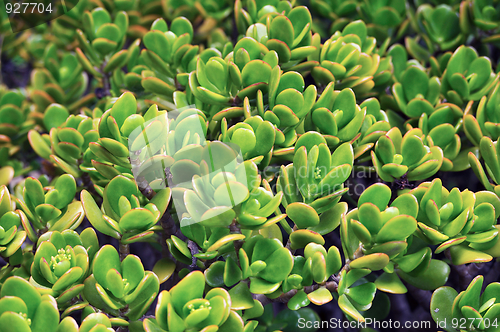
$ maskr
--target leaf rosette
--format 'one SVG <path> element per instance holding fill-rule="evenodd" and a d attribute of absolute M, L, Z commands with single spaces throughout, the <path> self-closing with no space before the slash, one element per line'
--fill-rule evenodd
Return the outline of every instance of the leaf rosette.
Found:
<path fill-rule="evenodd" d="M 455 103 L 459 106 L 470 100 L 478 101 L 491 90 L 498 81 L 499 76 L 492 71 L 490 58 L 484 57 L 479 57 L 475 49 L 462 45 L 456 49 L 449 61 L 441 79 L 442 83 L 441 92 L 449 102 Z"/>
<path fill-rule="evenodd" d="M 88 275 L 90 270 L 89 266 L 92 258 L 98 248 L 97 236 L 92 228 L 87 228 L 82 234 L 82 239 L 76 231 L 69 230 L 48 232 L 44 234 L 39 238 L 37 248 L 31 268 L 31 274 L 30 281 L 37 289 L 41 294 L 49 294 L 56 297 L 57 302 L 62 304 L 69 301 L 79 294 L 83 289 L 83 281 Z"/>
<path fill-rule="evenodd" d="M 44 331 L 54 332 L 58 330 L 59 322 L 60 317 L 57 304 L 54 298 L 49 294 L 40 295 L 36 289 L 28 281 L 16 276 L 8 278 L 3 284 L 1 290 L 0 309 L 0 323 L 3 329 L 7 331 L 33 332 Z"/>
<path fill-rule="evenodd" d="M 143 324 L 144 328 L 147 332 L 158 331 L 209 331 L 213 330 L 220 331 L 243 331 L 244 323 L 240 315 L 233 310 L 232 296 L 223 288 L 213 288 L 204 295 L 205 285 L 205 278 L 202 272 L 198 271 L 194 271 L 187 275 L 169 291 L 162 291 L 159 296 L 155 312 L 155 319 L 146 319 Z"/>
<path fill-rule="evenodd" d="M 496 244 L 498 239 L 498 229 L 496 225 L 498 214 L 497 207 L 500 201 L 496 195 L 486 191 L 475 193 L 465 190 L 461 192 L 456 188 L 449 191 L 441 185 L 441 179 L 436 179 L 431 182 L 425 182 L 410 192 L 417 198 L 419 205 L 419 212 L 417 217 L 420 237 L 433 244 L 437 244 L 436 253 L 449 249 L 453 265 L 459 265 L 472 262 L 487 262 L 498 255 Z"/>
<path fill-rule="evenodd" d="M 158 294 L 159 290 L 159 281 L 157 275 L 150 271 L 145 271 L 141 261 L 136 255 L 128 255 L 120 262 L 118 252 L 110 245 L 104 245 L 96 254 L 93 261 L 92 268 L 93 274 L 84 281 L 84 289 L 82 294 L 87 301 L 95 307 L 110 312 L 115 312 L 121 309 L 125 309 L 125 315 L 131 320 L 137 320 L 146 312 Z"/>
<path fill-rule="evenodd" d="M 15 202 L 11 196 L 8 189 L 4 184 L 0 188 L 0 254 L 4 257 L 10 257 L 19 251 L 26 237 L 26 232 L 20 229 L 21 224 L 22 212 L 15 210 Z"/>
<path fill-rule="evenodd" d="M 423 140 L 425 138 L 421 129 L 415 128 L 409 131 L 403 136 L 398 128 L 394 127 L 385 134 L 379 138 L 373 151 L 371 151 L 372 160 L 378 175 L 385 181 L 391 182 L 406 175 L 407 179 L 411 181 L 426 179 L 434 174 L 441 168 L 443 161 L 443 150 L 438 146 L 428 147 Z"/>
<path fill-rule="evenodd" d="M 18 184 L 17 192 L 20 194 L 14 199 L 23 212 L 21 220 L 24 229 L 25 229 L 30 240 L 36 243 L 38 237 L 35 230 L 62 231 L 66 229 L 76 229 L 81 223 L 84 217 L 84 213 L 82 205 L 80 201 L 73 201 L 77 191 L 75 179 L 72 175 L 67 174 L 63 174 L 49 186 L 43 186 L 40 180 L 30 177 Z"/>

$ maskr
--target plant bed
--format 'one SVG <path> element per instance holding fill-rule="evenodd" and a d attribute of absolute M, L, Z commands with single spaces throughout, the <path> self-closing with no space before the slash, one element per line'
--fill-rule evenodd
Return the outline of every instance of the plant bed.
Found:
<path fill-rule="evenodd" d="M 14 5 L 7 1 L 0 17 L 0 331 L 98 332 L 103 331 L 159 332 L 434 331 L 500 331 L 500 224 L 500 65 L 500 3 L 495 0 L 298 1 L 82 0 L 54 5 L 54 13 L 41 25 L 39 12 L 14 15 Z"/>

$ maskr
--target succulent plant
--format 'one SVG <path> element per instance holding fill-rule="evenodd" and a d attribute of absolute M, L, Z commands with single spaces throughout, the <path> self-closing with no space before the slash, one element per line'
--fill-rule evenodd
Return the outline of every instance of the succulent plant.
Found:
<path fill-rule="evenodd" d="M 316 51 L 317 47 L 312 45 L 313 35 L 311 31 L 312 25 L 312 17 L 307 7 L 299 6 L 292 8 L 286 8 L 285 2 L 282 4 L 285 10 L 274 13 L 269 11 L 269 4 L 262 9 L 266 13 L 260 18 L 259 22 L 249 26 L 246 31 L 246 36 L 255 38 L 259 42 L 266 46 L 270 50 L 274 51 L 278 54 L 279 62 L 284 68 L 288 68 L 296 66 L 300 63 L 300 68 L 312 64 L 302 63 L 301 62 Z"/>
<path fill-rule="evenodd" d="M 80 293 L 83 288 L 83 281 L 86 277 L 90 269 L 89 266 L 94 255 L 99 247 L 95 231 L 91 228 L 87 228 L 81 235 L 71 230 L 67 229 L 62 232 L 54 231 L 45 233 L 39 238 L 36 251 L 31 268 L 31 273 L 30 282 L 42 292 L 54 296 L 59 304 L 69 301 Z"/>
<path fill-rule="evenodd" d="M 25 102 L 26 98 L 21 91 L 7 91 L 1 94 L 0 103 L 0 134 L 13 137 L 21 133 L 21 134 L 34 125 L 33 120 L 28 122 L 27 116 L 28 110 L 28 106 Z"/>
<path fill-rule="evenodd" d="M 68 110 L 63 106 L 59 104 L 51 104 L 46 108 L 43 120 L 43 124 L 50 134 L 40 134 L 35 130 L 31 130 L 28 134 L 28 138 L 32 148 L 38 155 L 47 160 L 49 160 L 58 167 L 76 178 L 82 176 L 82 169 L 91 174 L 96 180 L 102 178 L 96 170 L 92 171 L 92 153 L 88 149 L 90 142 L 98 142 L 99 134 L 93 123 L 93 119 L 85 115 L 80 114 L 76 115 L 70 115 Z"/>
<path fill-rule="evenodd" d="M 145 271 L 141 261 L 136 255 L 129 255 L 120 262 L 118 252 L 111 245 L 104 245 L 96 254 L 93 261 L 93 274 L 85 280 L 84 285 L 83 295 L 89 303 L 98 308 L 105 310 L 109 308 L 113 310 L 125 309 L 127 318 L 128 317 L 132 320 L 136 320 L 142 316 L 147 310 L 156 297 L 159 291 L 159 281 L 157 275 L 150 271 Z"/>
<path fill-rule="evenodd" d="M 460 46 L 456 50 L 451 57 L 443 74 L 441 91 L 449 101 L 461 106 L 465 101 L 472 100 L 477 101 L 491 90 L 498 80 L 498 76 L 491 70 L 491 63 L 489 59 L 485 57 L 479 57 L 476 50 L 470 47 Z"/>
<path fill-rule="evenodd" d="M 276 140 L 276 135 L 280 132 L 271 121 L 265 120 L 259 115 L 255 115 L 248 118 L 244 121 L 227 128 L 227 121 L 222 121 L 221 135 L 220 140 L 225 143 L 230 143 L 239 147 L 241 151 L 244 160 L 249 160 L 261 156 L 267 157 L 272 151 Z"/>
<path fill-rule="evenodd" d="M 177 72 L 183 73 L 185 77 L 193 70 L 196 64 L 196 56 L 200 47 L 190 45 L 193 37 L 193 28 L 190 22 L 184 17 L 178 17 L 171 22 L 170 29 L 162 18 L 155 20 L 151 26 L 151 30 L 144 35 L 144 43 L 147 50 L 141 53 L 141 57 L 148 66 L 148 71 L 152 73 L 147 75 L 141 79 L 141 84 L 146 91 L 156 93 L 170 97 L 175 90 L 175 86 L 177 78 Z M 141 73 L 135 73 L 134 77 L 138 77 Z M 134 79 L 131 75 L 129 79 Z"/>
<path fill-rule="evenodd" d="M 16 13 L 15 3 L 0 12 L 1 73 L 0 96 L 0 321 L 1 331 L 136 332 L 180 331 L 195 332 L 314 332 L 322 329 L 335 330 L 363 322 L 409 320 L 429 309 L 438 329 L 446 331 L 496 331 L 498 278 L 500 194 L 499 132 L 500 82 L 497 49 L 500 45 L 497 0 L 346 0 L 235 0 L 118 0 L 82 0 L 51 4 L 52 14 Z"/>
<path fill-rule="evenodd" d="M 497 241 L 498 230 L 496 226 L 497 215 L 495 206 L 500 203 L 498 197 L 487 191 L 479 192 L 475 194 L 467 190 L 460 192 L 456 187 L 449 191 L 443 187 L 440 179 L 435 179 L 431 183 L 425 182 L 410 192 L 417 198 L 419 205 L 419 212 L 417 218 L 421 237 L 431 243 L 439 245 L 434 252 L 438 253 L 448 249 L 453 264 L 459 265 L 471 262 L 489 261 L 498 254 L 495 245 Z"/>
<path fill-rule="evenodd" d="M 425 4 L 418 7 L 416 15 L 419 22 L 428 36 L 434 43 L 438 44 L 441 49 L 446 50 L 457 47 L 457 45 L 463 42 L 465 38 L 463 28 L 465 24 L 463 21 L 467 20 L 467 12 L 461 12 L 459 17 L 456 12 L 455 9 L 445 4 L 443 4 L 433 7 L 427 4 Z"/>
<path fill-rule="evenodd" d="M 44 61 L 44 68 L 35 69 L 32 74 L 33 86 L 34 90 L 32 93 L 32 97 L 40 113 L 49 105 L 53 103 L 68 105 L 70 110 L 75 110 L 95 100 L 95 96 L 91 94 L 83 96 L 88 84 L 88 78 L 87 74 L 83 72 L 82 66 L 79 62 L 76 55 L 71 53 L 67 53 L 62 56 L 58 55 L 56 45 L 50 43 L 45 49 L 43 61 Z"/>
<path fill-rule="evenodd" d="M 494 142 L 488 137 L 485 136 L 481 138 L 479 145 L 479 150 L 482 161 L 483 160 L 486 167 L 484 169 L 478 157 L 473 152 L 469 152 L 468 156 L 471 167 L 478 178 L 487 190 L 494 192 L 498 195 L 500 194 L 500 187 L 498 187 L 498 175 L 497 171 L 499 163 L 498 164 L 497 149 L 497 141 Z M 489 176 L 493 182 L 492 184 L 488 177 Z"/>
<path fill-rule="evenodd" d="M 83 190 L 81 194 L 81 200 L 87 216 L 92 225 L 101 232 L 116 238 L 126 244 L 145 240 L 154 235 L 155 226 L 167 207 L 170 199 L 170 188 L 166 189 L 158 193 L 158 196 L 146 204 L 141 204 L 140 197 L 140 193 L 135 182 L 128 178 L 120 175 L 113 178 L 104 189 L 103 194 L 103 207 L 102 212 L 98 207 L 89 191 Z"/>
<path fill-rule="evenodd" d="M 378 139 L 374 149 L 371 153 L 373 163 L 378 175 L 385 181 L 391 182 L 404 176 L 411 181 L 428 178 L 434 174 L 440 169 L 443 162 L 443 150 L 438 146 L 429 147 L 425 145 L 422 138 L 423 134 L 421 130 L 416 128 L 409 131 L 403 136 L 398 128 L 394 127 Z"/>
<path fill-rule="evenodd" d="M 429 78 L 423 69 L 418 66 L 408 66 L 401 76 L 401 80 L 393 85 L 392 90 L 395 99 L 402 112 L 409 117 L 417 117 L 425 113 L 429 116 L 433 111 L 433 107 L 437 104 L 440 94 L 440 87 L 441 85 L 439 79 L 436 77 Z"/>
<path fill-rule="evenodd" d="M 457 321 L 469 319 L 470 323 L 460 329 L 467 331 L 492 331 L 496 329 L 498 324 L 498 309 L 496 297 L 499 284 L 496 282 L 488 284 L 482 293 L 481 291 L 484 280 L 483 275 L 478 275 L 473 279 L 465 290 L 459 293 L 454 289 L 448 286 L 441 287 L 434 291 L 431 300 L 431 313 L 433 318 L 436 323 L 440 322 L 443 329 L 447 331 L 457 331 L 457 327 L 451 323 L 452 319 Z"/>
<path fill-rule="evenodd" d="M 376 24 L 377 26 L 388 27 L 390 28 L 399 26 L 406 19 L 405 15 L 406 9 L 406 3 L 401 1 L 381 0 L 371 2 L 362 2 L 360 9 L 364 20 Z"/>
<path fill-rule="evenodd" d="M 39 294 L 35 287 L 25 280 L 19 277 L 11 277 L 4 282 L 0 293 L 1 297 L 0 302 L 2 309 L 0 313 L 0 322 L 6 331 L 18 331 L 22 332 L 39 331 L 57 331 L 59 323 L 60 316 L 56 302 L 52 296 L 47 294 L 43 295 Z"/>
<path fill-rule="evenodd" d="M 144 329 L 147 331 L 178 331 L 215 329 L 219 331 L 243 331 L 243 321 L 239 314 L 234 310 L 236 304 L 243 299 L 233 299 L 231 295 L 223 288 L 213 288 L 204 295 L 205 283 L 205 276 L 199 271 L 194 271 L 187 275 L 169 291 L 162 291 L 159 296 L 158 302 L 155 313 L 155 319 L 148 319 L 144 321 Z"/>
<path fill-rule="evenodd" d="M 352 140 L 359 132 L 363 123 L 366 113 L 365 109 L 356 104 L 356 99 L 355 94 L 352 89 L 346 88 L 340 91 L 334 91 L 334 83 L 330 83 L 325 89 L 314 105 L 310 114 L 306 119 L 303 129 L 312 130 L 316 130 L 324 134 L 329 146 L 334 146 L 341 142 L 347 142 Z"/>
<path fill-rule="evenodd" d="M 471 9 L 473 17 L 473 21 L 476 26 L 483 30 L 489 30 L 494 29 L 498 27 L 499 9 L 498 5 L 495 1 L 487 0 L 474 1 L 476 2 L 471 3 Z"/>
<path fill-rule="evenodd" d="M 474 115 L 472 111 L 472 104 L 470 101 L 464 115 L 464 131 L 468 138 L 474 145 L 479 146 L 480 141 L 483 136 L 487 136 L 494 140 L 498 140 L 500 136 L 498 125 L 497 115 L 499 111 L 500 103 L 500 91 L 499 89 L 500 85 L 498 82 L 487 96 L 483 96 L 478 104 Z"/>
<path fill-rule="evenodd" d="M 89 12 L 88 11 L 83 14 L 82 21 L 85 22 L 85 34 L 78 32 L 78 36 L 84 51 L 88 52 L 91 60 L 98 61 L 99 59 L 111 54 L 113 52 L 120 49 L 124 42 L 124 38 L 128 27 L 128 16 L 124 11 L 116 13 L 113 21 L 110 14 L 106 9 L 98 7 Z M 81 52 L 78 54 L 81 59 L 83 53 Z"/>
<path fill-rule="evenodd" d="M 325 85 L 332 81 L 339 83 L 339 87 L 344 88 L 349 87 L 361 92 L 368 92 L 374 85 L 373 78 L 378 68 L 381 59 L 379 55 L 374 52 L 376 45 L 376 38 L 367 36 L 367 28 L 363 21 L 358 20 L 350 23 L 341 31 L 343 32 L 338 31 L 334 34 L 322 45 L 319 53 L 317 52 L 313 58 L 321 64 L 313 68 L 311 73 L 317 82 Z"/>
<path fill-rule="evenodd" d="M 347 257 L 353 257 L 355 251 L 359 245 L 359 241 L 363 244 L 363 250 L 367 256 L 353 260 L 354 266 L 361 263 L 361 268 L 366 268 L 362 262 L 372 255 L 373 258 L 380 256 L 387 258 L 385 264 L 389 263 L 389 258 L 396 257 L 407 248 L 406 239 L 415 232 L 417 228 L 417 223 L 416 219 L 418 206 L 415 197 L 409 194 L 401 195 L 389 206 L 390 190 L 386 185 L 380 184 L 374 184 L 366 189 L 361 195 L 358 201 L 358 208 L 351 211 L 345 216 L 345 222 L 342 226 L 344 240 L 348 241 L 344 246 Z M 353 242 L 349 237 L 352 232 L 360 240 Z"/>
<path fill-rule="evenodd" d="M 0 188 L 0 231 L 1 235 L 0 254 L 4 257 L 8 257 L 14 255 L 21 247 L 26 237 L 26 232 L 20 229 L 21 224 L 21 220 L 24 215 L 19 210 L 15 210 L 15 203 L 9 192 L 8 188 L 4 184 Z"/>
<path fill-rule="evenodd" d="M 302 202 L 310 204 L 315 200 L 333 193 L 343 187 L 341 185 L 350 174 L 352 169 L 353 157 L 353 153 L 352 146 L 348 143 L 341 144 L 332 155 L 327 145 L 327 141 L 317 132 L 308 132 L 300 137 L 295 146 L 293 163 L 281 168 L 281 172 L 280 176 L 282 176 L 281 188 L 284 192 L 284 199 L 287 205 L 296 202 Z"/>
<path fill-rule="evenodd" d="M 275 141 L 279 146 L 288 147 L 295 143 L 297 136 L 295 129 L 314 106 L 317 94 L 316 86 L 310 85 L 305 89 L 304 81 L 301 75 L 297 72 L 292 71 L 281 74 L 281 69 L 277 66 L 272 69 L 269 85 L 269 93 L 268 97 L 269 103 L 269 110 L 263 113 L 263 119 L 269 121 L 277 128 Z M 263 105 L 257 105 L 258 109 L 263 109 Z"/>
<path fill-rule="evenodd" d="M 53 186 L 49 186 L 43 187 L 40 181 L 32 177 L 27 178 L 20 185 L 19 191 L 22 196 L 13 198 L 24 213 L 25 218 L 21 220 L 29 238 L 36 243 L 37 237 L 36 231 L 41 230 L 58 231 L 62 231 L 66 229 L 75 229 L 79 226 L 83 219 L 84 213 L 82 205 L 80 201 L 74 201 L 76 190 L 76 183 L 74 177 L 68 174 L 64 174 L 59 177 Z"/>
<path fill-rule="evenodd" d="M 270 294 L 277 290 L 292 270 L 294 262 L 293 257 L 288 249 L 283 247 L 283 245 L 278 239 L 265 239 L 259 235 L 246 241 L 239 253 L 243 279 L 250 278 L 250 292 L 257 294 Z"/>
<path fill-rule="evenodd" d="M 455 104 L 446 103 L 436 105 L 434 112 L 429 116 L 423 113 L 419 120 L 419 128 L 426 134 L 424 141 L 431 146 L 437 146 L 441 148 L 443 152 L 443 163 L 440 170 L 447 171 L 461 171 L 469 168 L 470 166 L 467 160 L 467 154 L 472 151 L 477 151 L 476 147 L 466 148 L 462 148 L 462 142 L 457 129 L 459 125 L 462 112 Z M 447 121 L 441 120 L 446 117 Z"/>

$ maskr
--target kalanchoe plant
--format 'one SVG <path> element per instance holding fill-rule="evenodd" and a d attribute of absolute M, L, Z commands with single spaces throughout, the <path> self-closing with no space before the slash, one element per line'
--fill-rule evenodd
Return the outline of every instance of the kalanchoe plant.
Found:
<path fill-rule="evenodd" d="M 276 140 L 276 136 L 279 131 L 273 124 L 272 122 L 265 120 L 259 115 L 255 115 L 248 118 L 244 121 L 228 128 L 227 127 L 227 121 L 223 120 L 221 126 L 221 135 L 220 140 L 223 142 L 235 144 L 240 147 L 244 159 L 247 160 L 262 156 L 268 157 L 272 151 Z"/>
<path fill-rule="evenodd" d="M 160 94 L 171 98 L 172 94 L 175 90 L 175 85 L 177 81 L 177 72 L 184 73 L 184 78 L 188 73 L 194 69 L 196 62 L 196 55 L 198 54 L 199 46 L 190 44 L 193 37 L 193 28 L 190 22 L 184 17 L 178 17 L 171 22 L 170 29 L 162 18 L 154 21 L 149 32 L 144 35 L 144 43 L 147 49 L 141 53 L 141 57 L 148 68 L 149 73 L 142 78 L 141 84 L 146 91 Z M 138 76 L 142 73 L 135 73 L 135 77 L 140 78 Z M 183 81 L 186 85 L 185 78 Z"/>
<path fill-rule="evenodd" d="M 471 167 L 478 178 L 487 190 L 494 192 L 498 195 L 500 194 L 499 179 L 498 166 L 499 164 L 497 152 L 497 141 L 493 142 L 489 137 L 483 136 L 480 142 L 479 148 L 481 159 L 484 161 L 485 167 L 483 167 L 479 159 L 473 152 L 469 152 L 468 156 Z M 493 182 L 491 184 L 490 177 Z"/>
<path fill-rule="evenodd" d="M 374 98 L 368 98 L 361 104 L 358 106 L 362 109 L 366 108 L 366 115 L 360 130 L 361 135 L 356 142 L 357 143 L 354 148 L 355 154 L 355 158 L 357 158 L 369 148 L 371 148 L 380 136 L 386 133 L 391 129 L 391 125 L 389 122 L 389 118 L 386 112 L 381 109 L 380 102 Z"/>
<path fill-rule="evenodd" d="M 349 142 L 359 133 L 366 114 L 366 109 L 356 104 L 355 94 L 352 89 L 348 88 L 338 91 L 334 91 L 334 84 L 332 81 L 325 89 L 314 105 L 312 110 L 309 114 L 304 125 L 304 129 L 309 130 L 316 130 L 324 134 L 329 146 L 336 146 L 339 142 Z"/>
<path fill-rule="evenodd" d="M 167 207 L 170 199 L 170 188 L 165 189 L 149 202 L 141 204 L 140 198 L 142 198 L 136 183 L 132 180 L 120 175 L 115 177 L 108 183 L 103 192 L 103 208 L 101 212 L 92 196 L 88 191 L 83 190 L 81 194 L 81 198 L 87 217 L 94 227 L 103 233 L 119 239 L 122 244 L 127 244 L 139 241 L 144 241 L 154 235 L 155 226 Z"/>
<path fill-rule="evenodd" d="M 287 72 L 282 74 L 280 68 L 277 66 L 272 69 L 269 85 L 269 92 L 268 96 L 269 104 L 269 110 L 263 113 L 264 120 L 268 120 L 277 128 L 275 141 L 279 146 L 288 147 L 294 144 L 297 138 L 296 128 L 304 118 L 311 111 L 317 96 L 317 89 L 313 84 L 304 89 L 304 81 L 301 75 L 297 72 Z M 258 109 L 264 109 L 262 104 L 257 104 Z"/>
<path fill-rule="evenodd" d="M 257 294 L 270 294 L 277 290 L 281 284 L 288 276 L 292 270 L 294 262 L 293 257 L 288 249 L 283 247 L 283 244 L 277 239 L 265 239 L 258 235 L 246 241 L 239 253 L 243 279 L 250 278 L 250 292 Z"/>
<path fill-rule="evenodd" d="M 103 58 L 112 54 L 121 48 L 125 40 L 125 34 L 129 24 L 127 15 L 124 11 L 116 13 L 114 20 L 106 9 L 98 7 L 90 12 L 88 11 L 83 14 L 82 21 L 86 23 L 84 27 L 85 33 L 78 31 L 77 35 L 84 52 L 88 53 L 88 60 L 82 51 L 78 51 L 79 58 L 95 65 L 102 63 Z"/>
<path fill-rule="evenodd" d="M 461 120 L 463 113 L 459 107 L 450 103 L 443 103 L 437 105 L 431 115 L 422 114 L 418 120 L 418 127 L 422 130 L 424 142 L 431 148 L 435 146 L 439 147 L 443 152 L 443 161 L 440 170 L 445 171 L 461 171 L 470 167 L 466 157 L 468 153 L 477 151 L 477 147 L 462 148 L 462 141 L 458 133 L 461 124 Z M 412 126 L 408 122 L 406 126 Z"/>
<path fill-rule="evenodd" d="M 379 0 L 371 2 L 362 2 L 360 9 L 360 13 L 362 16 L 363 20 L 368 22 L 373 23 L 380 27 L 384 27 L 391 28 L 401 25 L 406 18 L 406 4 L 405 2 L 390 0 Z"/>
<path fill-rule="evenodd" d="M 27 122 L 27 116 L 29 111 L 27 102 L 25 102 L 26 98 L 21 91 L 6 91 L 1 94 L 0 103 L 0 134 L 12 137 L 24 132 L 35 124 L 32 120 Z"/>
<path fill-rule="evenodd" d="M 500 9 L 498 3 L 494 1 L 490 0 L 480 0 L 472 3 L 472 8 L 473 21 L 475 25 L 479 28 L 483 30 L 489 30 L 497 28 L 499 24 L 500 13 Z"/>
<path fill-rule="evenodd" d="M 367 29 L 364 21 L 355 21 L 346 26 L 342 32 L 338 31 L 321 46 L 321 51 L 314 56 L 314 59 L 320 63 L 320 66 L 314 67 L 311 73 L 317 82 L 321 84 L 326 84 L 331 81 L 339 82 L 341 87 L 350 87 L 363 92 L 369 91 L 374 86 L 373 77 L 380 63 L 380 56 L 374 52 L 376 45 L 376 41 L 374 37 L 367 36 Z"/>
<path fill-rule="evenodd" d="M 269 49 L 275 51 L 279 57 L 279 62 L 285 68 L 294 68 L 303 70 L 315 64 L 314 62 L 301 62 L 317 50 L 317 46 L 312 44 L 314 38 L 318 39 L 319 35 L 313 35 L 311 31 L 312 25 L 312 18 L 308 9 L 303 6 L 299 6 L 292 9 L 286 8 L 284 14 L 279 13 L 268 13 L 257 23 L 250 26 L 246 31 L 246 35 L 253 37 Z"/>

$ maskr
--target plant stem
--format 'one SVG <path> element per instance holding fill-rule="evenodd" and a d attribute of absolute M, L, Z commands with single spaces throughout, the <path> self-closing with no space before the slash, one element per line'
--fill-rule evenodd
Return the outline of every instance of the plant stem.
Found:
<path fill-rule="evenodd" d="M 109 73 L 104 72 L 105 63 L 103 63 L 100 71 L 102 75 L 103 91 L 104 89 L 103 95 L 106 96 L 112 96 L 111 93 L 111 88 L 110 79 L 109 81 L 110 76 Z"/>
<path fill-rule="evenodd" d="M 294 254 L 296 250 L 294 249 L 293 251 L 291 248 L 291 237 L 289 236 L 288 240 L 285 247 L 290 250 L 292 254 Z M 298 228 L 295 224 L 292 230 L 292 233 L 297 230 L 298 230 Z M 290 234 L 291 236 L 291 233 Z"/>
<path fill-rule="evenodd" d="M 120 260 L 123 261 L 130 253 L 130 251 L 129 244 L 124 244 L 120 242 L 119 247 L 119 252 Z"/>
<path fill-rule="evenodd" d="M 191 271 L 198 269 L 199 269 L 197 263 L 197 257 L 193 256 L 199 253 L 199 249 L 197 243 L 189 239 L 187 244 L 190 251 L 192 255 L 192 263 L 189 268 L 190 268 Z"/>
<path fill-rule="evenodd" d="M 4 35 L 2 34 L 0 34 L 0 86 L 2 83 L 1 67 L 2 65 L 1 56 L 3 47 Z"/>
<path fill-rule="evenodd" d="M 137 184 L 139 189 L 144 196 L 150 200 L 156 195 L 156 193 L 151 187 L 147 181 L 144 177 L 145 176 L 139 176 L 136 178 L 136 182 Z"/>
<path fill-rule="evenodd" d="M 237 264 L 239 265 L 239 252 L 242 247 L 243 243 L 243 241 L 239 240 L 237 240 L 233 242 L 236 255 Z M 230 233 L 235 234 L 241 234 L 241 230 L 239 226 L 236 222 L 236 220 L 233 220 L 232 224 L 229 226 L 230 232 Z"/>
<path fill-rule="evenodd" d="M 262 294 L 253 294 L 253 298 L 261 302 L 262 305 L 264 306 L 270 303 L 275 302 L 287 303 L 298 291 L 297 289 L 294 289 L 282 294 L 278 297 L 274 299 L 271 299 L 266 296 Z M 334 281 L 329 281 L 324 285 L 329 291 L 333 292 L 337 291 L 338 284 Z M 315 285 L 304 287 L 303 289 L 306 294 L 308 294 L 323 286 L 316 284 Z"/>

